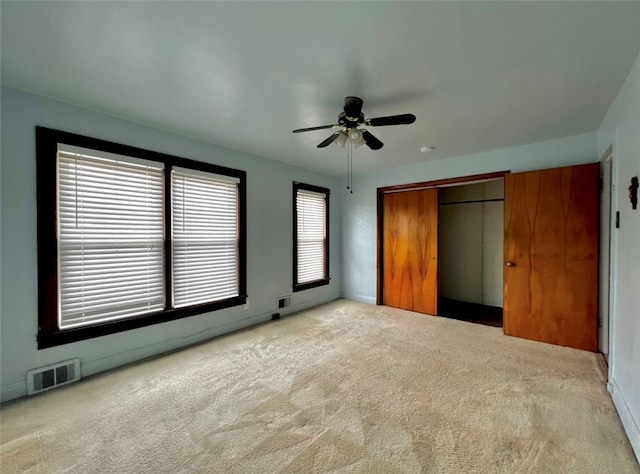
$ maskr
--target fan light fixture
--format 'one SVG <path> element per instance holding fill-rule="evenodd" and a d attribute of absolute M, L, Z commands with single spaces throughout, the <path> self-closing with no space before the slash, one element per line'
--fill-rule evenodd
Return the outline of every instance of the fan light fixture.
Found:
<path fill-rule="evenodd" d="M 362 133 L 358 128 L 352 128 L 349 130 L 348 137 L 349 140 L 356 148 L 365 144 L 365 142 L 363 138 Z"/>
<path fill-rule="evenodd" d="M 348 170 L 347 177 L 348 189 L 352 194 L 352 149 L 366 144 L 372 150 L 378 150 L 383 147 L 383 143 L 366 129 L 359 127 L 370 127 L 411 124 L 415 122 L 416 118 L 414 114 L 404 114 L 366 119 L 362 111 L 363 99 L 353 96 L 346 96 L 345 100 L 344 111 L 338 115 L 338 123 L 304 128 L 293 130 L 293 133 L 298 133 L 326 129 L 341 129 L 335 132 L 317 145 L 317 149 L 329 146 L 333 141 L 343 148 L 347 148 L 347 162 Z"/>

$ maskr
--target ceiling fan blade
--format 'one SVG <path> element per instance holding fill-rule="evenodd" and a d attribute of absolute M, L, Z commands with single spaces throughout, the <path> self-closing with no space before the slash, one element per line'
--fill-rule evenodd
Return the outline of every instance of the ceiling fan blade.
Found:
<path fill-rule="evenodd" d="M 359 119 L 361 112 L 363 103 L 363 99 L 353 96 L 346 96 L 345 99 L 344 111 L 346 116 L 353 119 Z"/>
<path fill-rule="evenodd" d="M 368 147 L 373 150 L 378 150 L 382 148 L 384 144 L 377 138 L 372 134 L 366 130 L 362 130 L 362 137 Z"/>
<path fill-rule="evenodd" d="M 365 124 L 371 126 L 381 126 L 396 125 L 409 124 L 414 123 L 416 119 L 415 115 L 411 114 L 403 114 L 399 115 L 380 117 L 365 120 Z"/>
<path fill-rule="evenodd" d="M 340 133 L 338 132 L 330 136 L 322 142 L 316 146 L 318 147 L 316 148 L 323 148 L 334 142 L 337 138 Z"/>
<path fill-rule="evenodd" d="M 293 130 L 292 133 L 298 133 L 310 131 L 319 130 L 323 129 L 336 128 L 340 126 L 336 124 L 332 124 L 334 125 L 325 125 L 314 127 L 304 128 Z"/>

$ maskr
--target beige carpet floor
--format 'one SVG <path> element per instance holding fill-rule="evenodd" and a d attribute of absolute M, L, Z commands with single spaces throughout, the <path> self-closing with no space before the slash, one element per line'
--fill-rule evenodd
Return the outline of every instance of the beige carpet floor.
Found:
<path fill-rule="evenodd" d="M 23 472 L 70 473 L 347 473 L 640 473 L 638 466 L 606 389 L 594 354 L 504 336 L 500 329 L 341 300 L 213 341 L 86 379 L 79 383 L 4 405 L 1 411 L 1 474 Z"/>

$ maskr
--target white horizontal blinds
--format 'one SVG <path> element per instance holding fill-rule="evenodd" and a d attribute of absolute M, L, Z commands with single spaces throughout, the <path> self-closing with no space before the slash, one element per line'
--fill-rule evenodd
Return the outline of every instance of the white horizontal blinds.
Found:
<path fill-rule="evenodd" d="M 305 283 L 325 278 L 325 264 L 326 198 L 325 194 L 298 189 L 296 197 L 297 219 L 297 283 Z"/>
<path fill-rule="evenodd" d="M 90 151 L 80 152 L 75 148 L 58 145 L 58 177 L 59 289 L 60 295 L 59 326 L 64 329 L 131 317 L 164 309 L 163 254 L 163 165 L 127 157 L 117 157 Z"/>
<path fill-rule="evenodd" d="M 239 295 L 238 255 L 239 251 L 238 210 L 238 182 L 235 178 L 179 168 L 173 168 L 172 173 L 172 227 L 173 299 L 175 308 L 216 301 Z"/>

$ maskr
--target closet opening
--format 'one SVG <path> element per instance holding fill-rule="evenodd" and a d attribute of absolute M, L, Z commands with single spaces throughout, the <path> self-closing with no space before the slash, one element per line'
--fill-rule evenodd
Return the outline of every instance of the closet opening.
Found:
<path fill-rule="evenodd" d="M 503 327 L 503 248 L 504 226 L 504 178 L 498 178 L 481 182 L 443 186 L 438 188 L 438 316 L 450 318 L 497 327 Z"/>

